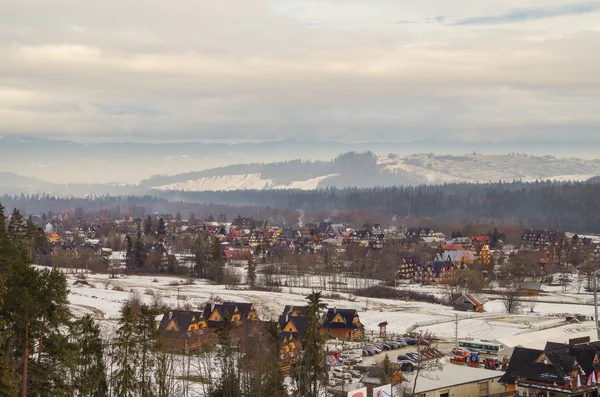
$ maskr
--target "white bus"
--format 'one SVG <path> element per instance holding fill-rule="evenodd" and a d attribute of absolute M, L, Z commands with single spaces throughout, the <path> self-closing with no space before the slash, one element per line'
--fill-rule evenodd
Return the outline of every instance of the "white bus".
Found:
<path fill-rule="evenodd" d="M 497 353 L 505 347 L 500 343 L 495 342 L 487 340 L 466 339 L 458 341 L 458 346 L 465 349 L 479 352 L 489 354 L 499 354 Z"/>

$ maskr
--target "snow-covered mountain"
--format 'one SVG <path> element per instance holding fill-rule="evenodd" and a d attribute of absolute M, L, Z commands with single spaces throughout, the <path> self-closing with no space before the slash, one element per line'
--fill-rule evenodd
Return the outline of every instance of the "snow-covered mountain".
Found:
<path fill-rule="evenodd" d="M 298 160 L 264 163 L 238 164 L 173 175 L 155 175 L 136 184 L 108 183 L 84 184 L 56 184 L 7 172 L 0 172 L 0 194 L 47 193 L 63 196 L 68 195 L 80 196 L 92 194 L 143 194 L 170 191 L 214 191 L 278 189 L 299 189 L 306 190 L 333 187 L 337 188 L 354 187 L 394 186 L 467 182 L 474 183 L 548 180 L 561 181 L 581 181 L 590 179 L 595 183 L 600 183 L 600 160 L 589 160 L 577 158 L 560 158 L 549 156 L 541 157 L 515 154 L 501 155 L 468 154 L 460 156 L 424 154 L 378 156 L 371 152 L 347 152 L 329 161 L 316 161 Z"/>
<path fill-rule="evenodd" d="M 462 156 L 419 154 L 402 156 L 391 154 L 385 157 L 377 156 L 370 152 L 364 153 L 351 152 L 339 156 L 331 161 L 320 161 L 316 162 L 298 161 L 276 163 L 235 165 L 171 176 L 157 176 L 143 181 L 139 184 L 154 190 L 167 191 L 206 191 L 248 189 L 310 189 L 332 187 L 359 187 L 454 183 L 461 182 L 480 183 L 504 181 L 508 182 L 517 181 L 531 182 L 536 180 L 579 181 L 587 180 L 600 174 L 600 160 L 587 160 L 576 158 L 558 158 L 550 156 L 541 157 L 515 154 L 503 155 L 486 155 L 474 153 Z"/>

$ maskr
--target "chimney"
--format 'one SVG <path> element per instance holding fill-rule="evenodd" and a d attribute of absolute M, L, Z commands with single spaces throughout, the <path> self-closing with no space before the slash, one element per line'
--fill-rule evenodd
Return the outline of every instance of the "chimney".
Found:
<path fill-rule="evenodd" d="M 333 309 L 334 314 L 337 313 L 337 309 L 335 306 Z"/>
<path fill-rule="evenodd" d="M 285 320 L 286 324 L 289 320 L 289 314 L 290 313 L 286 314 Z"/>
<path fill-rule="evenodd" d="M 171 320 L 173 316 L 173 312 L 171 310 L 169 313 L 169 320 Z"/>
<path fill-rule="evenodd" d="M 215 302 L 211 303 L 211 313 L 214 311 L 215 307 L 215 303 L 213 303 Z"/>

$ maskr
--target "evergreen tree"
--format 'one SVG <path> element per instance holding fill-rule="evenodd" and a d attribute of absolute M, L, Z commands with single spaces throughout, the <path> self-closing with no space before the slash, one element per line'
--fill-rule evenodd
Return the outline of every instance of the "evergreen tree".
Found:
<path fill-rule="evenodd" d="M 142 236 L 139 231 L 133 247 L 132 253 L 134 266 L 140 268 L 144 266 L 147 260 L 147 254 L 145 244 Z"/>
<path fill-rule="evenodd" d="M 151 354 L 151 350 L 157 336 L 157 328 L 156 319 L 157 312 L 147 305 L 143 304 L 140 306 L 137 327 L 138 340 L 139 344 L 138 350 L 140 355 L 140 393 L 141 397 L 149 397 L 153 395 L 153 389 L 150 376 L 153 371 L 154 365 L 154 361 Z"/>
<path fill-rule="evenodd" d="M 380 379 L 381 384 L 385 385 L 386 384 L 390 383 L 394 372 L 392 368 L 390 359 L 388 354 L 386 353 L 384 358 L 382 362 L 382 368 L 383 370 Z"/>
<path fill-rule="evenodd" d="M 157 231 L 158 236 L 165 236 L 167 231 L 166 223 L 164 219 L 161 217 L 159 220 Z"/>
<path fill-rule="evenodd" d="M 13 262 L 9 267 L 6 276 L 7 292 L 4 305 L 0 317 L 5 319 L 11 347 L 10 356 L 14 363 L 18 365 L 17 369 L 22 375 L 20 390 L 22 395 L 27 395 L 30 385 L 37 385 L 38 389 L 31 390 L 33 394 L 38 394 L 43 390 L 53 390 L 61 379 L 59 375 L 64 369 L 67 358 L 63 356 L 63 350 L 51 348 L 61 342 L 61 332 L 68 326 L 69 316 L 67 305 L 67 296 L 68 292 L 64 275 L 55 270 L 39 270 L 22 262 Z M 36 358 L 30 375 L 30 358 L 35 354 Z"/>
<path fill-rule="evenodd" d="M 225 316 L 224 320 L 224 324 L 219 333 L 219 341 L 221 345 L 220 366 L 221 374 L 215 385 L 209 388 L 208 397 L 242 397 L 242 391 L 238 363 L 238 346 L 232 343 L 230 335 L 233 325 L 229 317 Z"/>
<path fill-rule="evenodd" d="M 144 226 L 144 234 L 147 235 L 153 234 L 153 224 L 152 219 L 150 215 L 148 215 L 145 221 Z"/>
<path fill-rule="evenodd" d="M 324 346 L 325 346 L 325 338 L 322 332 L 321 321 L 321 314 L 326 306 L 322 301 L 322 293 L 315 291 L 307 297 L 308 302 L 307 313 L 309 320 L 302 346 L 302 351 L 293 367 L 294 377 L 297 390 L 297 395 L 304 397 L 319 397 L 321 390 L 328 380 L 328 376 Z"/>
<path fill-rule="evenodd" d="M 15 208 L 12 213 L 9 221 L 7 230 L 8 232 L 8 237 L 13 247 L 23 254 L 25 254 L 26 240 L 26 227 L 24 219 L 21 213 Z"/>
<path fill-rule="evenodd" d="M 107 395 L 108 389 L 104 359 L 104 352 L 100 332 L 100 328 L 89 314 L 79 319 L 75 321 L 71 329 L 71 334 L 73 337 L 73 342 L 77 350 L 77 358 L 75 372 L 73 378 L 73 384 L 81 397 L 103 397 Z"/>
<path fill-rule="evenodd" d="M 137 347 L 137 338 L 136 327 L 138 320 L 138 315 L 137 310 L 133 305 L 125 304 L 121 311 L 121 314 L 119 322 L 120 326 L 116 333 L 115 348 L 113 351 L 113 360 L 116 370 L 112 375 L 111 383 L 115 397 L 133 397 L 137 396 L 138 388 L 138 375 L 137 370 L 140 364 L 139 353 Z"/>
<path fill-rule="evenodd" d="M 256 282 L 256 266 L 254 261 L 252 258 L 248 260 L 247 279 L 247 283 L 252 287 L 254 287 Z"/>
<path fill-rule="evenodd" d="M 0 354 L 0 397 L 16 396 L 18 385 L 17 376 L 11 364 L 6 358 L 4 354 Z M 2 310 L 4 298 L 6 291 L 3 280 L 0 278 L 0 314 Z M 6 332 L 0 333 L 0 351 L 4 351 L 6 339 Z M 4 330 L 6 326 L 6 322 L 0 316 L 0 329 Z M 4 225 L 0 225 L 0 229 L 5 228 Z M 1 204 L 0 206 L 0 216 L 2 211 Z M 3 232 L 0 230 L 0 234 Z"/>
<path fill-rule="evenodd" d="M 126 267 L 127 269 L 131 269 L 135 267 L 135 263 L 133 249 L 133 243 L 132 239 L 130 235 L 126 235 Z"/>

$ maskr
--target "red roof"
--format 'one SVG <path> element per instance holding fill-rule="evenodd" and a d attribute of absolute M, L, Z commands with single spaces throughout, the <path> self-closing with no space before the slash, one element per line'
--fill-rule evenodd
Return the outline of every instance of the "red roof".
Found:
<path fill-rule="evenodd" d="M 465 249 L 465 248 L 457 244 L 443 244 L 442 247 L 444 250 L 451 251 L 464 251 Z"/>
<path fill-rule="evenodd" d="M 471 237 L 471 239 L 472 243 L 476 242 L 489 243 L 490 239 L 490 236 L 484 235 L 486 236 L 475 236 Z"/>
<path fill-rule="evenodd" d="M 470 294 L 468 294 L 467 297 L 477 306 L 483 305 L 483 303 L 477 299 L 474 295 Z"/>

